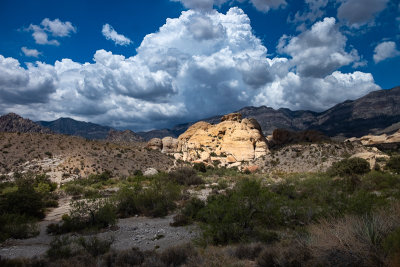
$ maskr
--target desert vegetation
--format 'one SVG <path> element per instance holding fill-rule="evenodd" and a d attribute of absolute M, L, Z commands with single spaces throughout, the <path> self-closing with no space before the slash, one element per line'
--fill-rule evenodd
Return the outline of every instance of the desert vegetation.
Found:
<path fill-rule="evenodd" d="M 197 163 L 190 167 L 177 167 L 170 171 L 145 176 L 141 170 L 133 171 L 131 176 L 119 176 L 108 170 L 66 182 L 58 188 L 46 175 L 30 173 L 14 175 L 13 179 L 3 178 L 1 184 L 1 241 L 11 238 L 29 238 L 39 233 L 38 222 L 43 219 L 49 207 L 55 207 L 59 197 L 71 199 L 68 211 L 59 221 L 47 225 L 47 233 L 52 239 L 46 254 L 34 259 L 2 259 L 1 265 L 29 266 L 33 265 L 50 266 L 54 265 L 123 266 L 250 266 L 387 266 L 396 266 L 400 258 L 400 205 L 400 176 L 397 170 L 398 157 L 394 154 L 390 159 L 380 162 L 381 167 L 371 170 L 368 162 L 360 158 L 346 158 L 335 163 L 325 171 L 317 172 L 286 173 L 280 172 L 260 173 Z M 194 227 L 199 230 L 197 237 L 188 244 L 169 245 L 168 249 L 144 251 L 137 247 L 116 249 L 112 246 L 115 240 L 98 235 L 103 232 L 114 231 L 120 219 L 138 216 L 144 216 L 150 219 L 173 215 L 170 225 L 174 227 Z M 157 234 L 153 239 L 163 239 L 165 234 Z"/>

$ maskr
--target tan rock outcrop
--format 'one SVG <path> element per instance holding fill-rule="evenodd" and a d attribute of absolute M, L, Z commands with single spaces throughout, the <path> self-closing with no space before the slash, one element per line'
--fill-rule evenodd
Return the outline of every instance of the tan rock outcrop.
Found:
<path fill-rule="evenodd" d="M 377 135 L 367 135 L 355 140 L 359 140 L 363 145 L 373 145 L 377 144 L 394 143 L 400 143 L 400 130 L 391 135 L 384 134 L 376 136 Z M 350 138 L 352 139 L 347 139 L 350 141 L 355 141 L 354 138 Z"/>
<path fill-rule="evenodd" d="M 202 121 L 194 124 L 176 139 L 170 137 L 166 137 L 162 139 L 154 138 L 148 142 L 147 148 L 160 150 L 164 153 L 172 155 L 177 159 L 194 162 L 199 161 L 207 162 L 218 161 L 223 165 L 237 164 L 243 161 L 251 161 L 269 153 L 268 145 L 265 138 L 262 133 L 259 123 L 254 119 L 243 119 L 240 113 L 234 113 L 223 116 L 220 123 L 215 125 Z"/>
<path fill-rule="evenodd" d="M 146 146 L 146 148 L 154 150 L 162 150 L 163 144 L 161 139 L 159 138 L 151 138 L 153 139 L 149 140 Z"/>
<path fill-rule="evenodd" d="M 178 139 L 178 144 L 177 151 L 182 153 L 182 159 L 188 161 L 194 161 L 200 159 L 204 161 L 209 160 L 213 157 L 221 161 L 228 163 L 233 163 L 239 161 L 250 161 L 267 154 L 269 152 L 266 140 L 262 134 L 260 126 L 256 120 L 252 119 L 241 119 L 241 114 L 227 114 L 221 119 L 221 123 L 214 125 L 204 122 L 199 122 L 193 125 L 184 133 Z"/>
<path fill-rule="evenodd" d="M 171 154 L 176 152 L 177 150 L 178 144 L 178 140 L 174 138 L 170 137 L 166 137 L 162 139 L 162 153 Z"/>

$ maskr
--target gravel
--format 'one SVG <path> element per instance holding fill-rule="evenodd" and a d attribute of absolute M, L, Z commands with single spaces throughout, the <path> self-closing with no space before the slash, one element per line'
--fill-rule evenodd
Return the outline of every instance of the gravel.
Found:
<path fill-rule="evenodd" d="M 108 230 L 94 235 L 100 238 L 107 239 L 112 238 L 114 242 L 111 247 L 117 250 L 125 250 L 133 247 L 137 247 L 142 250 L 163 250 L 166 248 L 180 244 L 187 243 L 198 235 L 198 228 L 194 225 L 183 227 L 171 227 L 170 224 L 174 215 L 172 215 L 162 218 L 133 217 L 119 220 L 116 227 L 112 230 Z M 7 258 L 29 258 L 44 255 L 49 247 L 50 243 L 54 237 L 47 234 L 46 229 L 47 225 L 56 221 L 44 221 L 39 223 L 40 229 L 40 234 L 33 238 L 22 240 L 10 239 L 1 244 L 0 249 L 0 257 Z"/>

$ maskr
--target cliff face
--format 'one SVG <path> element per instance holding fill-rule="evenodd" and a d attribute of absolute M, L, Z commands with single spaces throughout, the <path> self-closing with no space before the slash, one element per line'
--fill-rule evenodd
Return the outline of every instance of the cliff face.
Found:
<path fill-rule="evenodd" d="M 28 119 L 25 119 L 18 115 L 14 113 L 10 113 L 0 117 L 0 132 L 10 132 L 31 133 L 51 133 L 53 132 L 49 129 L 43 127 Z"/>
<path fill-rule="evenodd" d="M 161 149 L 163 153 L 173 154 L 176 159 L 181 159 L 187 161 L 200 161 L 209 162 L 218 160 L 224 165 L 245 161 L 251 161 L 265 155 L 269 152 L 266 140 L 261 132 L 261 128 L 257 121 L 253 119 L 242 119 L 241 114 L 231 114 L 223 116 L 219 124 L 213 125 L 207 122 L 199 122 L 189 127 L 187 131 L 182 134 L 176 139 L 169 137 L 161 139 L 152 139 L 148 144 L 148 148 L 155 149 Z"/>

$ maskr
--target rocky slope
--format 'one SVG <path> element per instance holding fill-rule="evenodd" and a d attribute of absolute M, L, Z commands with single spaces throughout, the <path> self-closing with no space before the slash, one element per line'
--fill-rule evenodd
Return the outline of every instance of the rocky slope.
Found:
<path fill-rule="evenodd" d="M 145 148 L 143 143 L 134 143 L 118 144 L 104 141 L 94 140 L 89 140 L 79 137 L 55 134 L 25 133 L 0 133 L 0 175 L 16 172 L 29 171 L 40 172 L 44 171 L 50 175 L 55 181 L 59 182 L 77 177 L 85 177 L 93 173 L 100 173 L 107 170 L 112 172 L 115 176 L 128 176 L 133 174 L 137 170 L 144 171 L 149 168 L 154 168 L 158 170 L 167 170 L 174 166 L 174 160 L 170 157 L 157 151 L 150 151 Z"/>
<path fill-rule="evenodd" d="M 31 133 L 51 133 L 52 131 L 39 125 L 28 119 L 25 119 L 18 115 L 14 113 L 10 113 L 0 117 L 0 132 L 10 132 Z"/>
<path fill-rule="evenodd" d="M 201 161 L 209 163 L 217 161 L 224 165 L 234 165 L 244 161 L 248 162 L 258 158 L 264 156 L 269 152 L 266 140 L 261 131 L 260 125 L 253 119 L 242 119 L 241 114 L 237 113 L 223 116 L 220 123 L 213 125 L 206 122 L 199 122 L 189 127 L 187 131 L 180 135 L 178 139 L 168 137 L 161 139 L 153 139 L 149 141 L 148 148 L 161 150 L 164 154 L 172 154 L 176 159 L 180 159 L 186 161 Z"/>
<path fill-rule="evenodd" d="M 328 136 L 360 137 L 369 134 L 373 134 L 392 133 L 400 128 L 400 86 L 389 90 L 381 90 L 369 93 L 365 96 L 353 101 L 346 101 L 335 106 L 323 112 L 303 111 L 304 110 L 294 111 L 283 108 L 276 110 L 272 108 L 263 106 L 259 107 L 246 107 L 236 112 L 242 114 L 244 118 L 253 118 L 258 121 L 263 131 L 264 135 L 271 135 L 275 129 L 280 128 L 294 131 L 313 130 L 317 130 Z M 152 136 L 162 137 L 169 136 L 176 137 L 196 122 L 191 123 L 178 125 L 171 129 L 159 131 L 155 130 L 151 132 Z M 223 116 L 217 116 L 201 120 L 210 123 L 216 123 Z M 148 141 L 148 136 L 142 133 L 141 135 Z"/>
<path fill-rule="evenodd" d="M 121 143 L 140 142 L 144 142 L 144 139 L 140 136 L 134 132 L 130 130 L 120 131 L 114 130 L 110 130 L 106 139 L 108 141 L 116 143 Z"/>
<path fill-rule="evenodd" d="M 79 136 L 89 139 L 106 139 L 109 132 L 114 129 L 107 126 L 103 126 L 89 122 L 77 121 L 70 118 L 60 118 L 54 121 L 38 121 L 37 123 L 44 127 L 48 128 L 55 133 L 70 135 Z"/>

